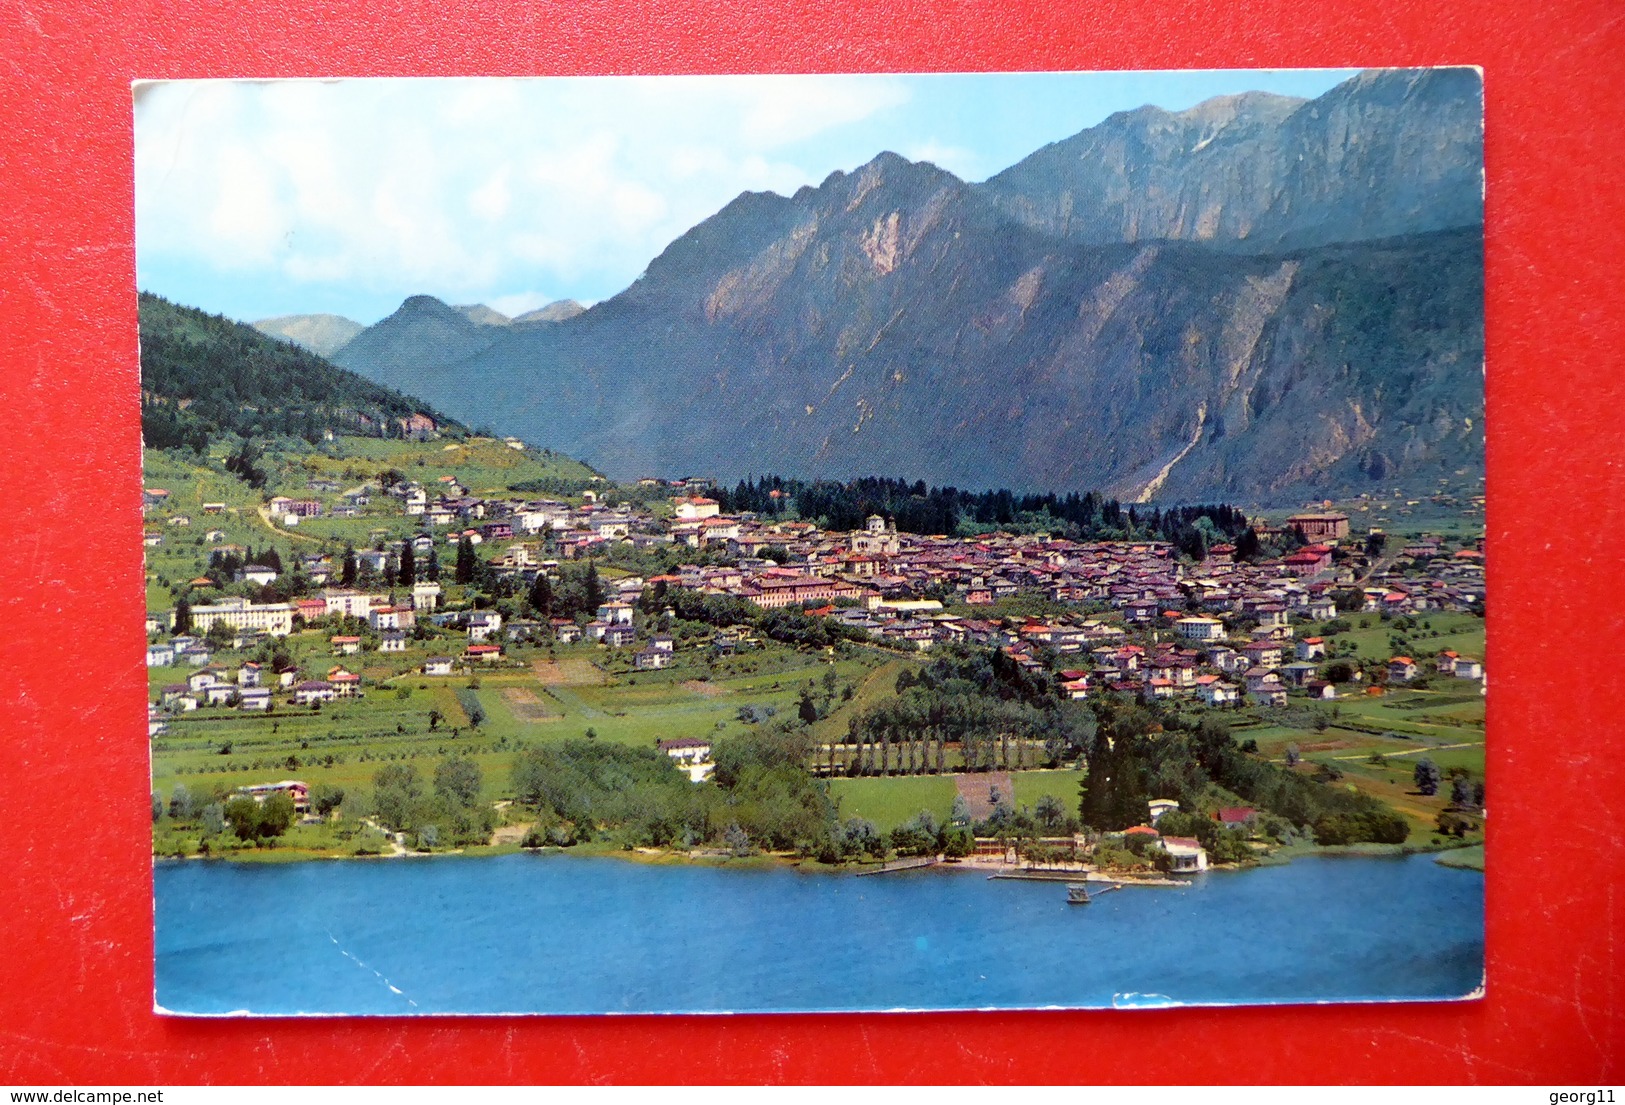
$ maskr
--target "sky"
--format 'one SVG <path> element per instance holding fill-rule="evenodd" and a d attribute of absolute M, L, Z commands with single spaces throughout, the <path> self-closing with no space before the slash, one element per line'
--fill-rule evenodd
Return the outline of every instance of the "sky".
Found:
<path fill-rule="evenodd" d="M 745 190 L 789 193 L 863 164 L 884 150 L 935 164 L 969 181 L 982 181 L 1042 146 L 1146 103 L 1180 111 L 1213 96 L 1257 89 L 1312 99 L 1353 74 L 1353 70 L 1158 72 L 1154 73 L 309 80 L 148 82 L 135 86 L 137 284 L 176 302 L 246 321 L 288 314 L 335 313 L 371 325 L 417 293 L 457 304 L 481 302 L 512 316 L 564 297 L 591 304 L 624 290 L 666 245 Z"/>

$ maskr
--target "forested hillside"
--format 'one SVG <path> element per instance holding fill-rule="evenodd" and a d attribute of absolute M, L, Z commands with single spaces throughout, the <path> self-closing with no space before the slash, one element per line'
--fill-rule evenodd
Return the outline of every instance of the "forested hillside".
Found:
<path fill-rule="evenodd" d="M 143 438 L 148 448 L 187 447 L 202 450 L 210 436 L 227 431 L 250 439 L 286 435 L 317 442 L 327 433 L 400 438 L 405 432 L 401 421 L 424 414 L 442 431 L 462 432 L 464 428 L 416 400 L 337 367 L 303 348 L 265 336 L 251 327 L 142 292 L 139 304 Z"/>

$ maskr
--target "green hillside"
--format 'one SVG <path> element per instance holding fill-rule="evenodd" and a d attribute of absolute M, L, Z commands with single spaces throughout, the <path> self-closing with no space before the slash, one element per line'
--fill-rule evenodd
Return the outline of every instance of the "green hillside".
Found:
<path fill-rule="evenodd" d="M 402 437 L 400 421 L 416 414 L 431 417 L 439 430 L 461 437 L 466 429 L 422 402 L 338 368 L 313 353 L 261 333 L 251 327 L 142 292 L 139 303 L 144 440 L 150 449 L 185 447 L 202 452 L 209 438 L 226 431 L 247 438 L 300 437 L 314 444 L 329 433 L 378 437 Z"/>

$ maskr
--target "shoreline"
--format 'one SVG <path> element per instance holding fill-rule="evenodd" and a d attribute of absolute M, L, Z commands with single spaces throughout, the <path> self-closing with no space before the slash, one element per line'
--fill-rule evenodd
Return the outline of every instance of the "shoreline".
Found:
<path fill-rule="evenodd" d="M 307 849 L 234 849 L 182 856 L 153 852 L 153 864 L 213 861 L 245 864 L 280 864 L 324 861 L 456 858 L 468 860 L 518 854 L 563 855 L 614 859 L 656 866 L 694 865 L 741 869 L 783 869 L 818 874 L 882 875 L 929 871 L 976 872 L 990 878 L 1001 875 L 1009 880 L 1100 881 L 1171 888 L 1190 886 L 1190 880 L 1171 878 L 1161 872 L 1115 872 L 1090 865 L 1030 867 L 991 856 L 973 856 L 885 871 L 885 862 L 827 864 L 786 853 L 757 853 L 738 857 L 719 850 L 682 851 L 648 847 L 629 848 L 597 844 L 527 848 L 507 842 L 428 852 L 408 850 L 368 854 L 311 851 Z M 1400 858 L 1421 854 L 1437 854 L 1440 866 L 1485 873 L 1482 842 L 1467 844 L 1366 844 L 1327 846 L 1301 845 L 1281 849 L 1244 864 L 1214 864 L 1205 873 L 1235 872 L 1284 865 L 1301 858 Z"/>

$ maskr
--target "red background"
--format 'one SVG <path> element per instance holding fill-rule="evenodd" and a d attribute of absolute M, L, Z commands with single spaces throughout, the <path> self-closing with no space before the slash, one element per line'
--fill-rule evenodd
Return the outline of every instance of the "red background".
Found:
<path fill-rule="evenodd" d="M 183 4 L 0 0 L 0 389 L 7 416 L 0 471 L 9 535 L 0 592 L 0 1082 L 1046 1082 L 1619 1082 L 1625 1059 L 1621 966 L 1622 774 L 1619 708 L 1621 461 L 1621 162 L 1625 13 L 1614 0 L 1496 3 L 1485 0 L 1266 0 L 1232 5 L 1115 0 L 1080 3 L 847 0 L 640 4 L 394 3 L 308 6 L 265 0 Z M 129 80 L 134 78 L 310 75 L 952 70 L 1419 65 L 1481 64 L 1487 86 L 1491 755 L 1492 823 L 1487 998 L 1455 1005 L 970 1015 L 272 1022 L 192 1022 L 153 1016 L 143 704 L 137 391 Z"/>

